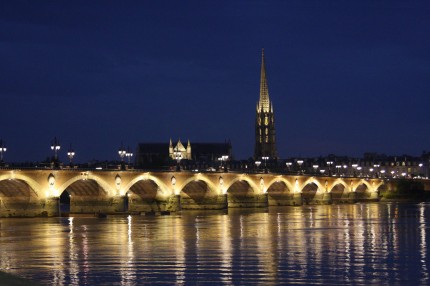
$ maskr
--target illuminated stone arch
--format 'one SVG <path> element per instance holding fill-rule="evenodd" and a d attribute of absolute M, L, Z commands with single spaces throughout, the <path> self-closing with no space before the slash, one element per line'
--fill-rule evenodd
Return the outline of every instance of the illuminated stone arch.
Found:
<path fill-rule="evenodd" d="M 13 215 L 17 214 L 22 215 L 29 215 L 33 211 L 38 212 L 38 202 L 44 195 L 39 193 L 41 189 L 39 184 L 33 180 L 25 176 L 18 174 L 9 174 L 0 176 L 0 209 L 4 208 L 10 211 L 12 211 Z"/>
<path fill-rule="evenodd" d="M 300 192 L 303 193 L 304 188 L 308 185 L 313 184 L 315 184 L 320 191 L 326 191 L 325 186 L 321 185 L 321 183 L 316 178 L 312 177 L 310 178 L 309 178 L 300 186 L 299 187 Z"/>
<path fill-rule="evenodd" d="M 234 184 L 242 181 L 246 182 L 253 192 L 258 193 L 263 193 L 259 187 L 248 177 L 244 176 L 239 176 L 235 178 L 226 186 L 226 193 L 229 193 L 229 191 Z"/>
<path fill-rule="evenodd" d="M 347 193 L 350 193 L 350 187 L 345 180 L 341 179 L 336 179 L 331 185 L 328 192 L 331 194 L 331 198 L 334 200 L 340 200 L 342 197 L 347 196 Z M 343 189 L 340 188 L 343 187 Z"/>
<path fill-rule="evenodd" d="M 267 192 L 269 192 L 270 191 L 272 186 L 274 186 L 274 184 L 281 183 L 281 182 L 285 184 L 285 185 L 289 191 L 290 192 L 294 192 L 294 186 L 291 182 L 286 179 L 282 177 L 277 177 L 279 178 L 273 178 L 267 185 Z"/>
<path fill-rule="evenodd" d="M 48 193 L 43 194 L 45 193 L 42 192 L 42 188 L 39 183 L 27 176 L 22 175 L 18 173 L 12 173 L 8 174 L 0 175 L 0 183 L 7 180 L 18 180 L 23 182 L 30 187 L 30 188 L 35 196 L 40 198 L 41 197 L 48 196 Z"/>
<path fill-rule="evenodd" d="M 219 186 L 217 187 L 207 176 L 201 175 L 195 175 L 197 176 L 193 176 L 185 180 L 178 188 L 180 191 L 181 194 L 185 188 L 191 183 L 200 181 L 205 183 L 208 188 L 210 193 L 215 193 L 213 194 L 221 195 L 222 193 L 222 191 Z"/>
<path fill-rule="evenodd" d="M 360 185 L 364 185 L 366 186 L 368 191 L 371 192 L 375 191 L 374 190 L 370 184 L 369 183 L 369 182 L 363 179 L 361 179 L 361 180 L 355 183 L 354 182 L 354 187 L 353 191 L 356 192 L 357 192 L 358 187 L 362 186 Z"/>
<path fill-rule="evenodd" d="M 173 191 L 172 188 L 170 188 L 162 181 L 158 178 L 149 174 L 144 174 L 136 177 L 129 182 L 125 187 L 120 190 L 120 195 L 125 195 L 134 185 L 140 181 L 145 181 L 149 180 L 155 183 L 159 189 L 159 191 L 160 191 L 158 195 L 162 196 L 166 196 L 173 195 Z"/>
<path fill-rule="evenodd" d="M 349 189 L 349 185 L 348 184 L 345 180 L 341 179 L 335 179 L 337 180 L 333 181 L 328 191 L 329 192 L 331 193 L 336 186 L 341 185 L 344 187 L 344 191 Z"/>
<path fill-rule="evenodd" d="M 80 174 L 75 176 L 68 180 L 59 187 L 57 189 L 57 194 L 55 194 L 55 196 L 59 196 L 60 195 L 65 191 L 69 189 L 68 193 L 73 192 L 73 188 L 71 191 L 70 188 L 71 186 L 77 182 L 79 184 L 81 180 L 83 186 L 86 182 L 84 181 L 88 181 L 88 184 L 92 184 L 92 182 L 95 182 L 99 188 L 97 189 L 103 191 L 104 195 L 111 196 L 115 195 L 115 194 L 111 186 L 104 180 L 97 176 L 95 176 L 90 173 L 86 173 L 84 176 L 84 174 Z"/>
<path fill-rule="evenodd" d="M 300 186 L 300 192 L 302 195 L 303 203 L 306 204 L 311 204 L 315 198 L 316 198 L 318 193 L 324 193 L 326 190 L 325 186 L 321 185 L 321 184 L 316 178 L 312 177 L 308 179 Z M 312 186 L 316 186 L 316 188 L 314 187 Z"/>

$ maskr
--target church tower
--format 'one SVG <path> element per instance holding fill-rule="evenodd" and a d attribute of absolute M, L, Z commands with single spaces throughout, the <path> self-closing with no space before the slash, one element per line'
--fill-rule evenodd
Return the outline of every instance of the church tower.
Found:
<path fill-rule="evenodd" d="M 269 157 L 269 159 L 277 159 L 278 156 L 276 148 L 275 133 L 275 128 L 273 106 L 270 101 L 267 82 L 265 65 L 264 52 L 262 48 L 261 76 L 260 81 L 260 97 L 256 107 L 255 139 L 255 143 L 254 160 L 262 159 L 262 157 Z"/>

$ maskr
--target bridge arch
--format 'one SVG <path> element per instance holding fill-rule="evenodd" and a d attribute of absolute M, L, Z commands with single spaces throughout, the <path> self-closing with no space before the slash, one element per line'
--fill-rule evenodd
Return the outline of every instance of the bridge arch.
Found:
<path fill-rule="evenodd" d="M 304 204 L 309 204 L 313 201 L 317 194 L 318 193 L 322 193 L 326 191 L 326 190 L 325 186 L 321 185 L 321 184 L 316 178 L 312 177 L 308 179 L 301 185 L 300 190 Z"/>
<path fill-rule="evenodd" d="M 210 193 L 215 193 L 219 195 L 223 193 L 222 192 L 219 187 L 218 187 L 206 176 L 199 175 L 197 176 L 193 176 L 184 181 L 178 188 L 180 191 L 180 193 L 183 193 L 185 188 L 188 187 L 186 186 L 191 187 L 190 184 L 194 185 L 198 182 L 200 182 L 201 183 L 197 183 L 202 187 L 204 182 L 204 185 L 205 183 L 207 189 L 205 190 L 209 190 Z"/>
<path fill-rule="evenodd" d="M 0 180 L 0 209 L 3 208 L 11 210 L 25 210 L 29 208 L 32 202 L 38 201 L 39 197 L 37 193 L 29 183 L 22 179 L 16 179 L 6 179 Z"/>
<path fill-rule="evenodd" d="M 11 174 L 6 174 L 0 175 L 0 183 L 4 181 L 12 181 L 17 180 L 23 182 L 30 187 L 35 196 L 39 197 L 43 197 L 43 193 L 41 193 L 42 188 L 41 187 L 39 183 L 29 177 L 22 175 L 18 173 L 9 173 Z M 48 194 L 49 193 L 44 194 L 47 196 Z"/>
<path fill-rule="evenodd" d="M 260 188 L 249 178 L 244 176 L 240 176 L 235 178 L 226 186 L 226 194 L 230 193 L 239 192 L 247 192 L 251 191 L 252 192 L 259 193 Z"/>
<path fill-rule="evenodd" d="M 331 195 L 332 200 L 339 200 L 348 193 L 349 193 L 349 187 L 347 183 L 344 180 L 340 179 L 336 179 L 332 184 L 330 190 L 329 188 L 329 192 Z"/>
<path fill-rule="evenodd" d="M 62 184 L 58 189 L 58 197 L 66 190 L 72 197 L 77 196 L 106 196 L 113 195 L 113 191 L 111 189 L 110 185 L 104 180 L 89 173 L 84 175 L 80 174 L 73 177 Z"/>
<path fill-rule="evenodd" d="M 173 195 L 173 190 L 168 188 L 160 179 L 156 177 L 149 174 L 144 174 L 138 176 L 133 179 L 120 191 L 120 195 L 124 195 L 137 183 L 141 181 L 147 181 L 149 180 L 153 182 L 157 185 L 159 193 L 158 195 L 162 196 L 166 196 Z"/>
<path fill-rule="evenodd" d="M 365 185 L 368 191 L 371 192 L 373 191 L 373 189 L 369 182 L 367 180 L 361 179 L 361 180 L 357 182 L 354 184 L 355 186 L 353 191 L 356 193 L 360 186 L 360 190 L 358 191 L 361 191 L 363 185 Z"/>
<path fill-rule="evenodd" d="M 308 185 L 312 185 L 312 184 L 316 186 L 317 188 L 317 190 L 324 191 L 326 191 L 325 186 L 322 185 L 316 178 L 312 177 L 308 179 L 299 187 L 301 193 L 303 193 L 303 192 Z M 314 189 L 313 187 L 312 189 Z"/>
<path fill-rule="evenodd" d="M 277 178 L 274 178 L 268 183 L 267 192 L 274 192 L 276 189 L 276 193 L 281 187 L 282 189 L 282 183 L 288 191 L 288 192 L 292 192 L 294 191 L 294 187 L 292 183 L 286 179 L 281 177 Z"/>
<path fill-rule="evenodd" d="M 141 199 L 146 200 L 153 200 L 160 199 L 162 198 L 164 194 L 161 190 L 159 186 L 154 180 L 150 179 L 147 179 L 143 180 L 139 180 L 137 181 L 127 189 L 127 195 L 129 196 L 132 194 L 140 197 Z"/>

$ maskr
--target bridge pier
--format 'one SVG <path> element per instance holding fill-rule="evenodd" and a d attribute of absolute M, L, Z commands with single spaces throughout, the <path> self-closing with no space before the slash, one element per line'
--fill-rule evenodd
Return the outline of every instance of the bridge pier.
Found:
<path fill-rule="evenodd" d="M 227 208 L 227 195 L 212 195 L 214 196 L 210 196 L 197 199 L 196 198 L 192 198 L 185 196 L 181 196 L 180 199 L 180 208 L 183 210 L 219 210 Z"/>
<path fill-rule="evenodd" d="M 317 192 L 312 199 L 307 202 L 309 204 L 331 204 L 332 202 L 332 194 L 327 192 Z"/>
<path fill-rule="evenodd" d="M 70 213 L 116 213 L 125 211 L 125 200 L 123 196 L 105 197 L 72 196 L 70 203 Z"/>
<path fill-rule="evenodd" d="M 54 216 L 58 215 L 58 199 L 54 198 L 52 199 L 41 199 L 21 200 L 8 201 L 6 200 L 0 200 L 0 217 L 41 217 Z"/>
<path fill-rule="evenodd" d="M 132 213 L 149 212 L 157 212 L 166 211 L 168 203 L 168 199 L 164 200 L 156 199 L 147 200 L 149 199 L 144 199 L 139 196 L 132 196 L 134 197 L 127 198 L 128 204 L 128 208 L 124 208 L 126 212 L 127 211 Z"/>
<path fill-rule="evenodd" d="M 340 203 L 356 203 L 358 198 L 357 193 L 355 192 L 348 192 L 343 194 L 339 202 Z"/>
<path fill-rule="evenodd" d="M 265 194 L 228 194 L 227 196 L 227 200 L 228 208 L 251 208 L 268 207 L 268 197 L 267 193 Z"/>
<path fill-rule="evenodd" d="M 296 193 L 276 194 L 270 194 L 269 192 L 268 197 L 268 206 L 295 206 L 302 205 L 303 203 L 302 194 L 300 193 Z"/>

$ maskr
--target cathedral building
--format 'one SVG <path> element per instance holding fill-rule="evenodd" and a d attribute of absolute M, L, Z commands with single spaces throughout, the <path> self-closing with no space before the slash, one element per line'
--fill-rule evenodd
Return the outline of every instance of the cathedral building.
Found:
<path fill-rule="evenodd" d="M 260 84 L 260 97 L 256 107 L 255 137 L 255 144 L 254 159 L 257 160 L 262 159 L 262 157 L 269 157 L 269 159 L 278 159 L 278 156 L 276 148 L 275 133 L 275 124 L 273 106 L 272 102 L 270 101 L 267 82 L 266 73 L 264 54 L 264 48 L 262 51 L 261 73 Z"/>

